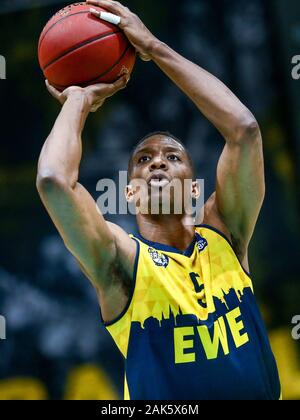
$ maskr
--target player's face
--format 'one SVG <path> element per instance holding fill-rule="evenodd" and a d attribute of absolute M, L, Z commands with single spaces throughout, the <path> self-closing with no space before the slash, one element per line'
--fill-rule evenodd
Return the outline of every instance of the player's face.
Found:
<path fill-rule="evenodd" d="M 183 147 L 173 139 L 159 135 L 148 139 L 137 148 L 132 160 L 132 167 L 131 182 L 142 179 L 144 187 L 142 196 L 147 203 L 147 208 L 149 211 L 149 204 L 156 202 L 161 210 L 162 203 L 170 203 L 170 212 L 174 212 L 175 205 L 183 210 L 184 197 L 187 195 L 191 196 L 192 175 L 192 169 L 187 155 Z"/>

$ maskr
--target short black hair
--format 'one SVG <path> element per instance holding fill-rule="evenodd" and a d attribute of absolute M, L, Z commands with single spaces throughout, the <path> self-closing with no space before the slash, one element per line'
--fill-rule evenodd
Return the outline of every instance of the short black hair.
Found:
<path fill-rule="evenodd" d="M 184 150 L 188 158 L 188 159 L 191 169 L 193 175 L 194 177 L 194 167 L 192 159 L 190 154 L 181 140 L 171 133 L 167 131 L 155 131 L 148 134 L 141 139 L 134 148 L 131 153 L 130 156 L 128 167 L 128 174 L 129 178 L 131 178 L 132 168 L 133 158 L 136 152 L 136 151 L 142 143 L 143 143 L 148 139 L 155 136 L 162 136 L 170 138 L 174 140 L 183 147 Z"/>

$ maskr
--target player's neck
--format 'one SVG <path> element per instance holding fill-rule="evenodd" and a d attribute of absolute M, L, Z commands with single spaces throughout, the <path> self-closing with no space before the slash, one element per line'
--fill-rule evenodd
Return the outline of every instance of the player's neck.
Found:
<path fill-rule="evenodd" d="M 195 233 L 195 227 L 192 222 L 192 220 L 178 215 L 157 216 L 153 216 L 138 215 L 137 218 L 140 234 L 149 241 L 159 243 L 170 246 L 182 251 L 186 250 L 193 240 Z"/>

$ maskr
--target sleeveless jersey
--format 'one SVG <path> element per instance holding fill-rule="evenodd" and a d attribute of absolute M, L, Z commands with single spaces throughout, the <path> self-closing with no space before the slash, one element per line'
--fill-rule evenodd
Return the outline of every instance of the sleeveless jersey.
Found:
<path fill-rule="evenodd" d="M 210 226 L 203 225 L 196 227 L 194 240 L 185 253 L 171 247 L 148 241 L 138 235 L 132 237 L 137 243 L 137 253 L 135 265 L 134 283 L 128 305 L 120 316 L 114 321 L 105 325 L 125 359 L 125 399 L 142 400 L 246 400 L 279 400 L 281 391 L 276 363 L 269 342 L 266 330 L 254 297 L 251 278 L 243 269 L 230 243 L 223 234 Z"/>

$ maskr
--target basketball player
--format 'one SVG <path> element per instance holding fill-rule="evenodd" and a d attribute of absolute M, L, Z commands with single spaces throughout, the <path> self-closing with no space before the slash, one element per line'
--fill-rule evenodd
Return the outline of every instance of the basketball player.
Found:
<path fill-rule="evenodd" d="M 64 106 L 43 148 L 39 163 L 37 186 L 42 200 L 67 247 L 97 291 L 103 322 L 126 360 L 125 399 L 222 400 L 230 399 L 275 400 L 280 399 L 280 385 L 276 365 L 262 320 L 254 297 L 252 282 L 249 273 L 248 248 L 264 198 L 265 190 L 262 140 L 258 124 L 251 113 L 224 84 L 206 71 L 181 56 L 155 37 L 129 9 L 114 1 L 88 1 L 92 5 L 103 6 L 124 32 L 143 60 L 151 60 L 193 101 L 200 111 L 224 136 L 225 146 L 217 167 L 216 190 L 205 205 L 203 223 L 197 226 L 186 223 L 187 214 L 137 214 L 139 234 L 135 236 L 129 235 L 118 226 L 105 221 L 88 192 L 77 182 L 82 151 L 81 136 L 88 114 L 102 106 L 105 100 L 126 86 L 128 79 L 126 75 L 111 85 L 100 84 L 86 88 L 72 87 L 60 93 L 47 83 L 48 90 Z M 147 182 L 148 190 L 161 197 L 171 181 L 191 179 L 189 195 L 196 198 L 199 194 L 199 186 L 194 181 L 191 160 L 185 147 L 174 136 L 164 133 L 157 133 L 148 136 L 135 148 L 129 163 L 129 183 L 126 193 L 127 200 L 136 202 L 132 183 L 136 178 Z M 92 12 L 100 19 L 107 16 Z"/>

